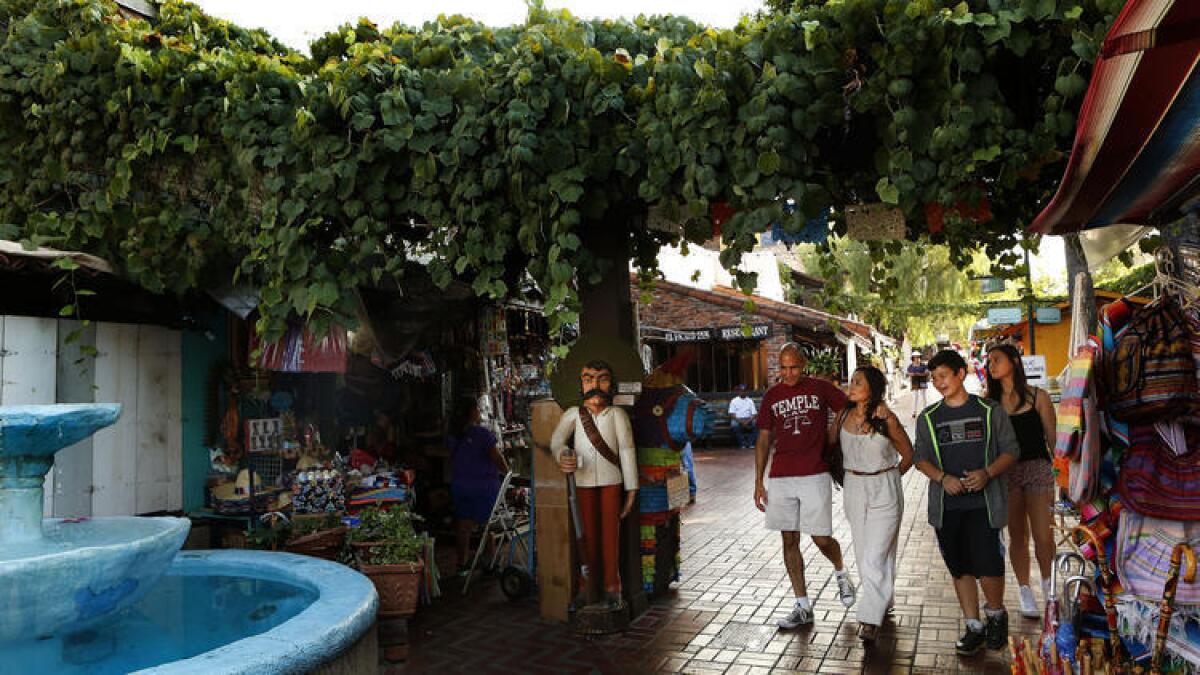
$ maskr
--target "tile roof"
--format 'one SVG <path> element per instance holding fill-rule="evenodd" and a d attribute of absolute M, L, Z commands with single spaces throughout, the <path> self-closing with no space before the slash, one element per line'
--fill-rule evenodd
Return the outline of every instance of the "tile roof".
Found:
<path fill-rule="evenodd" d="M 873 327 L 864 323 L 800 305 L 779 301 L 753 294 L 747 295 L 738 290 L 723 286 L 717 286 L 710 290 L 701 289 L 660 279 L 655 281 L 655 288 L 695 298 L 702 301 L 739 309 L 745 306 L 746 301 L 754 302 L 754 314 L 776 319 L 799 327 L 836 332 L 832 326 L 836 326 L 844 331 L 869 340 L 876 334 L 883 335 Z"/>

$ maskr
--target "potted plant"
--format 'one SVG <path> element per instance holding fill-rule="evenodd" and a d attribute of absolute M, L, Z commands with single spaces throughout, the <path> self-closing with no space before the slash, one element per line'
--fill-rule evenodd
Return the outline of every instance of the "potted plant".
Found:
<path fill-rule="evenodd" d="M 316 557 L 328 560 L 337 560 L 344 547 L 348 528 L 343 525 L 339 516 L 333 513 L 293 516 L 289 533 L 285 540 L 284 550 L 288 552 Z"/>
<path fill-rule="evenodd" d="M 836 383 L 840 369 L 840 356 L 835 349 L 829 347 L 820 349 L 809 349 L 808 357 L 805 372 L 809 375 Z"/>
<path fill-rule="evenodd" d="M 351 530 L 348 536 L 357 566 L 375 585 L 380 598 L 379 616 L 387 619 L 415 614 L 423 568 L 421 556 L 426 544 L 426 536 L 414 530 L 413 521 L 416 516 L 406 509 L 399 508 L 385 509 L 370 507 L 360 514 L 360 524 Z"/>

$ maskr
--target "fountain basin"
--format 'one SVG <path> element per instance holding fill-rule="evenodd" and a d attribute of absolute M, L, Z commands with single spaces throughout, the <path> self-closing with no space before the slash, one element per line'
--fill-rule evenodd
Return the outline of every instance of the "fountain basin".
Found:
<path fill-rule="evenodd" d="M 136 603 L 86 631 L 66 633 L 47 639 L 0 644 L 0 651 L 5 654 L 5 672 L 21 675 L 98 675 L 135 672 L 168 675 L 199 674 L 341 672 L 374 673 L 378 662 L 373 629 L 379 598 L 368 578 L 342 565 L 310 557 L 281 553 L 229 550 L 180 552 L 156 587 Z"/>
<path fill-rule="evenodd" d="M 190 526 L 188 519 L 116 517 L 75 521 L 54 519 L 43 520 L 41 538 L 0 545 L 0 643 L 30 637 L 48 636 L 69 627 L 73 630 L 86 629 L 105 616 L 139 600 L 158 581 L 185 540 Z"/>

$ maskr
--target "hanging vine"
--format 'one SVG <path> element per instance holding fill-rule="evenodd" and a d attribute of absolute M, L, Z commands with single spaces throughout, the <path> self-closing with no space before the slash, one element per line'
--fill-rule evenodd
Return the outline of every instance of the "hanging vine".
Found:
<path fill-rule="evenodd" d="M 1121 0 L 860 0 L 804 6 L 717 31 L 678 17 L 588 22 L 534 5 L 524 25 L 496 30 L 457 16 L 414 27 L 344 26 L 313 43 L 311 58 L 288 49 L 262 32 L 242 29 L 182 2 L 165 2 L 155 23 L 124 19 L 109 0 L 0 0 L 0 221 L 18 225 L 24 240 L 86 250 L 115 262 L 127 277 L 153 291 L 179 292 L 237 281 L 256 287 L 262 297 L 260 330 L 278 337 L 290 316 L 303 316 L 318 327 L 353 316 L 353 288 L 399 277 L 406 260 L 423 260 L 438 283 L 464 278 L 482 295 L 503 297 L 526 272 L 539 282 L 554 329 L 577 319 L 576 285 L 594 278 L 605 265 L 583 246 L 589 235 L 628 238 L 635 263 L 649 270 L 662 243 L 709 239 L 713 204 L 726 203 L 735 214 L 720 227 L 729 267 L 775 222 L 791 233 L 833 208 L 833 229 L 843 232 L 842 205 L 883 200 L 904 210 L 908 236 L 947 243 L 961 265 L 980 246 L 1003 265 L 1017 235 L 1052 193 L 1068 151 L 1087 72 Z M 645 226 L 651 205 L 683 224 L 681 231 L 658 231 Z"/>

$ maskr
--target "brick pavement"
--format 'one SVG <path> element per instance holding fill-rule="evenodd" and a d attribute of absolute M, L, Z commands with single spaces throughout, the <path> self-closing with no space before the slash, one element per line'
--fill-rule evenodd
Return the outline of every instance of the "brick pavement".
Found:
<path fill-rule="evenodd" d="M 854 610 L 845 611 L 837 600 L 831 566 L 807 540 L 804 548 L 810 596 L 816 600 L 816 625 L 804 631 L 773 631 L 774 620 L 785 613 L 792 601 L 777 534 L 763 530 L 761 515 L 752 504 L 753 458 L 752 451 L 716 450 L 697 452 L 698 502 L 683 513 L 683 581 L 660 599 L 622 635 L 590 639 L 575 636 L 566 627 L 540 622 L 535 602 L 508 603 L 494 582 L 485 582 L 462 600 L 454 583 L 433 607 L 422 608 L 409 627 L 410 659 L 408 665 L 384 670 L 389 673 L 639 673 L 643 672 L 726 673 L 1008 673 L 1005 651 L 960 658 L 953 651 L 961 628 L 960 612 L 932 530 L 925 521 L 926 480 L 914 471 L 904 478 L 906 506 L 902 523 L 894 619 L 884 623 L 877 645 L 866 651 L 855 636 Z M 1011 633 L 1035 635 L 1040 623 L 1017 616 L 1016 587 L 1010 571 L 1007 589 Z M 835 532 L 856 580 L 848 526 L 841 514 L 839 491 L 835 495 Z M 731 630 L 763 626 L 765 638 L 747 648 L 724 639 Z"/>

